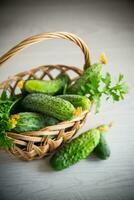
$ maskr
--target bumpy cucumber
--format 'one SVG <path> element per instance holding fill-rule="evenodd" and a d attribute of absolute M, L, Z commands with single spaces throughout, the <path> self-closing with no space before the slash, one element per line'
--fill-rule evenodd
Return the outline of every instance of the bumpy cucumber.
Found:
<path fill-rule="evenodd" d="M 110 156 L 110 152 L 111 154 L 110 150 L 109 145 L 108 145 L 104 135 L 102 134 L 101 134 L 99 143 L 95 149 L 94 150 L 95 155 L 99 158 L 104 160 L 109 158 Z"/>
<path fill-rule="evenodd" d="M 69 87 L 67 92 L 70 94 L 80 94 L 81 87 L 85 85 L 88 81 L 89 83 L 90 78 L 92 75 L 93 74 L 92 71 L 98 75 L 96 76 L 100 76 L 100 75 L 102 68 L 102 64 L 98 63 L 96 63 L 94 64 L 84 71 L 84 73 L 76 80 L 74 84 Z"/>
<path fill-rule="evenodd" d="M 43 115 L 35 113 L 29 112 L 22 112 L 24 113 L 19 113 L 11 116 L 11 122 L 13 122 L 15 126 L 13 129 L 13 131 L 20 133 L 20 132 L 35 131 L 40 129 L 44 127 L 45 125 L 45 119 Z"/>
<path fill-rule="evenodd" d="M 82 110 L 89 110 L 90 106 L 91 106 L 91 102 L 90 101 L 86 96 L 74 95 L 59 95 L 58 97 L 62 98 L 70 102 L 77 108 L 78 107 L 82 107 Z"/>
<path fill-rule="evenodd" d="M 52 95 L 53 95 L 64 88 L 65 85 L 69 83 L 69 76 L 66 74 L 61 74 L 56 78 L 58 79 L 52 80 L 27 80 L 24 85 L 25 92 L 26 91 L 30 93 L 38 93 L 38 92 L 47 94 Z"/>
<path fill-rule="evenodd" d="M 30 94 L 25 97 L 22 101 L 22 104 L 25 109 L 31 111 L 43 113 L 56 118 L 62 121 L 71 119 L 74 115 L 75 108 L 74 107 L 70 102 L 65 100 L 58 97 L 51 96 L 40 93 L 33 93 L 35 94 Z"/>
<path fill-rule="evenodd" d="M 100 133 L 99 129 L 93 129 L 84 133 L 78 137 L 74 139 L 69 143 L 66 144 L 59 149 L 52 157 L 50 161 L 51 166 L 56 170 L 62 170 L 76 163 L 82 159 L 86 158 L 94 149 L 98 144 L 100 139 Z"/>

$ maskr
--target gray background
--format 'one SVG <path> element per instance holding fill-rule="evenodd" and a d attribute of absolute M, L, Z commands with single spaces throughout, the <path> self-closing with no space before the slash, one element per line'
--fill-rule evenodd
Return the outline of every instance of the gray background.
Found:
<path fill-rule="evenodd" d="M 108 161 L 100 161 L 93 158 L 89 158 L 80 162 L 76 165 L 70 168 L 60 172 L 54 172 L 49 165 L 48 159 L 43 159 L 39 161 L 25 162 L 19 161 L 3 152 L 0 153 L 0 199 L 5 200 L 21 200 L 25 199 L 32 200 L 40 199 L 51 200 L 70 200 L 74 199 L 83 200 L 88 200 L 92 199 L 97 200 L 129 200 L 134 199 L 134 163 L 133 159 L 134 151 L 134 105 L 133 101 L 134 97 L 134 68 L 133 64 L 134 52 L 134 14 L 133 16 L 134 7 L 132 1 L 83 1 L 31 1 L 2 1 L 0 8 L 0 55 L 4 54 L 7 50 L 25 38 L 41 32 L 56 31 L 65 31 L 72 32 L 80 36 L 87 44 L 90 48 L 93 62 L 99 59 L 100 52 L 104 51 L 108 59 L 108 64 L 104 67 L 104 71 L 109 71 L 115 78 L 118 73 L 123 73 L 129 86 L 130 91 L 125 100 L 119 103 L 114 104 L 103 101 L 100 113 L 96 115 L 92 114 L 88 119 L 86 123 L 79 133 L 92 127 L 94 127 L 102 123 L 107 123 L 113 119 L 114 125 L 107 136 L 111 148 L 112 154 Z M 7 79 L 7 77 L 16 73 L 42 64 L 61 63 L 79 66 L 81 69 L 84 62 L 82 54 L 79 48 L 70 42 L 62 40 L 52 40 L 37 44 L 25 50 L 14 58 L 7 62 L 4 66 L 0 68 L 0 81 Z"/>

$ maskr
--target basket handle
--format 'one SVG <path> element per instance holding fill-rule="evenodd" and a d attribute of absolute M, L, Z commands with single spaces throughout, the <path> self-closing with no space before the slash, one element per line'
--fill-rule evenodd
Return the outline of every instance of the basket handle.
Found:
<path fill-rule="evenodd" d="M 84 66 L 84 70 L 89 67 L 90 67 L 91 63 L 90 59 L 90 55 L 89 50 L 87 46 L 84 41 L 77 36 L 71 33 L 65 32 L 45 32 L 47 33 L 42 33 L 28 38 L 24 40 L 11 49 L 6 53 L 2 56 L 0 58 L 0 66 L 6 62 L 9 59 L 17 54 L 17 53 L 25 48 L 26 48 L 35 43 L 36 43 L 49 39 L 53 39 L 58 38 L 67 39 L 73 42 L 79 46 L 83 52 L 84 54 L 85 63 Z"/>

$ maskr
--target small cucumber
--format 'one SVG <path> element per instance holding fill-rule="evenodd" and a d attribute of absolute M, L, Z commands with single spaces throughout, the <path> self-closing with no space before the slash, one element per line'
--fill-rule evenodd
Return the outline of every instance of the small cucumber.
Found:
<path fill-rule="evenodd" d="M 23 112 L 21 113 L 16 114 L 12 115 L 11 114 L 10 120 L 13 126 L 16 126 L 13 129 L 13 131 L 20 133 L 22 132 L 33 131 L 39 130 L 45 126 L 45 119 L 43 115 L 37 113 L 27 112 Z"/>
<path fill-rule="evenodd" d="M 25 91 L 26 91 L 30 93 L 43 93 L 51 95 L 53 95 L 64 88 L 65 85 L 69 83 L 69 79 L 70 80 L 68 75 L 66 74 L 61 74 L 56 78 L 58 79 L 52 80 L 27 80 L 24 85 L 24 87 Z"/>
<path fill-rule="evenodd" d="M 101 76 L 100 75 L 102 68 L 102 64 L 98 63 L 96 63 L 94 64 L 84 71 L 82 75 L 75 81 L 75 83 L 70 86 L 69 87 L 67 93 L 72 94 L 80 94 L 80 93 L 82 86 L 84 86 L 88 83 L 90 83 L 90 76 L 91 78 L 92 74 L 95 74 L 96 72 L 97 76 Z M 92 73 L 93 72 L 95 73 Z"/>
<path fill-rule="evenodd" d="M 62 98 L 70 102 L 77 108 L 78 107 L 82 107 L 82 110 L 89 110 L 90 106 L 91 106 L 91 102 L 90 101 L 86 96 L 74 95 L 59 95 L 58 97 Z"/>
<path fill-rule="evenodd" d="M 110 152 L 111 154 L 110 150 L 109 145 L 108 145 L 106 140 L 104 134 L 101 134 L 99 143 L 95 149 L 94 150 L 95 155 L 99 158 L 104 160 L 109 158 L 110 156 Z"/>
<path fill-rule="evenodd" d="M 75 110 L 74 106 L 68 101 L 65 100 L 58 97 L 46 95 L 47 94 L 37 93 L 33 93 L 35 94 L 30 94 L 25 97 L 22 101 L 22 104 L 25 109 L 30 111 L 43 113 L 56 118 L 62 121 L 64 120 L 68 120 L 73 118 Z"/>

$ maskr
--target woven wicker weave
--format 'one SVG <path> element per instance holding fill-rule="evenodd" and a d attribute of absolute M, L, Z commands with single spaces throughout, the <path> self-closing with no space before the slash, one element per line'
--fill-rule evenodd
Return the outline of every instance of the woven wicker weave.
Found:
<path fill-rule="evenodd" d="M 19 134 L 11 132 L 7 132 L 7 136 L 13 140 L 13 146 L 9 152 L 10 152 L 20 159 L 27 160 L 39 159 L 49 154 L 53 151 L 63 143 L 71 139 L 76 133 L 84 123 L 87 115 L 89 111 L 84 112 L 78 117 L 70 121 L 65 121 L 53 126 L 46 127 L 38 131 L 28 132 Z M 57 70 L 59 74 L 61 73 L 73 71 L 73 73 L 76 76 L 72 78 L 72 81 L 80 76 L 84 72 L 77 67 L 58 64 L 56 65 L 45 65 L 20 73 L 9 78 L 5 81 L 0 84 L 0 91 L 5 90 L 11 95 L 22 92 L 17 86 L 18 82 L 21 80 L 25 80 L 33 78 L 36 79 L 46 79 L 46 77 L 50 79 L 54 79 L 53 70 Z M 51 33 L 45 33 L 33 36 L 23 41 L 10 50 L 0 58 L 0 66 L 6 62 L 9 59 L 17 54 L 18 52 L 31 45 L 48 39 L 53 39 L 58 38 L 67 39 L 73 42 L 79 46 L 83 52 L 85 60 L 84 69 L 88 68 L 90 65 L 90 57 L 89 50 L 86 44 L 80 38 L 75 35 L 71 33 L 63 32 L 55 32 Z"/>

